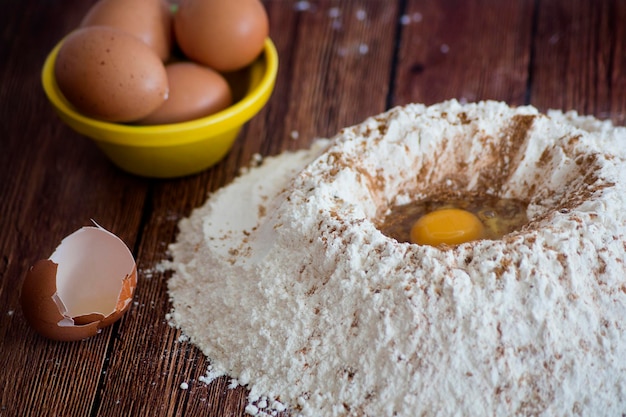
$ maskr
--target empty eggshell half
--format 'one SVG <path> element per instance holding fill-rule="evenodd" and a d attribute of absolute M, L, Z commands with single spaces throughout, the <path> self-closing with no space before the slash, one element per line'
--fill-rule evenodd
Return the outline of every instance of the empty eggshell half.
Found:
<path fill-rule="evenodd" d="M 119 237 L 97 225 L 94 227 L 83 227 L 65 238 L 48 259 L 36 262 L 27 273 L 22 287 L 21 302 L 24 315 L 31 326 L 40 334 L 50 339 L 64 341 L 81 340 L 97 334 L 99 330 L 115 322 L 130 306 L 137 281 L 136 263 L 129 249 Z"/>

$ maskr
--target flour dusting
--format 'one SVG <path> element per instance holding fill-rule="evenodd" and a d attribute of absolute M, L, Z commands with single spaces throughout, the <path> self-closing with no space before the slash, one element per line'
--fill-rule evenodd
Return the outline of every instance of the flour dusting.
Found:
<path fill-rule="evenodd" d="M 488 416 L 621 415 L 626 409 L 626 140 L 626 129 L 573 113 L 551 112 L 546 116 L 530 106 L 513 108 L 498 102 L 464 103 L 449 101 L 428 107 L 416 104 L 396 108 L 340 132 L 335 138 L 316 141 L 310 149 L 270 157 L 209 197 L 206 204 L 181 221 L 179 238 L 171 246 L 173 277 L 167 282 L 173 306 L 169 319 L 212 361 L 204 382 L 225 374 L 249 389 L 248 415 L 267 415 L 289 409 L 292 416 Z M 432 196 L 443 189 L 461 193 L 475 191 L 527 201 L 529 224 L 501 239 L 477 241 L 441 248 L 398 242 L 378 231 L 377 225 L 391 206 Z"/>

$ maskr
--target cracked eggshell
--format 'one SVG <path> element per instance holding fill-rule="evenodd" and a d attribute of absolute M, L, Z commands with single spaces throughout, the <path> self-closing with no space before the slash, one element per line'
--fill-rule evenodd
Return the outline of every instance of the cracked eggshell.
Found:
<path fill-rule="evenodd" d="M 36 262 L 27 273 L 21 290 L 21 304 L 24 315 L 29 324 L 40 334 L 50 339 L 64 341 L 81 340 L 92 336 L 119 319 L 130 307 L 137 281 L 137 273 L 136 264 L 131 252 L 121 239 L 107 230 L 98 227 L 84 227 L 66 237 L 48 259 Z"/>

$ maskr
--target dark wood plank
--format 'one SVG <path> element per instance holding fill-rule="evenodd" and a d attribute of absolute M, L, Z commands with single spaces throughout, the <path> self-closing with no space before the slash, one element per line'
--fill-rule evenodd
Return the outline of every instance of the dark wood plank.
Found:
<path fill-rule="evenodd" d="M 273 154 L 285 149 L 296 149 L 307 145 L 316 137 L 325 137 L 333 135 L 342 127 L 357 123 L 369 116 L 385 110 L 385 98 L 388 92 L 395 41 L 395 28 L 398 17 L 398 6 L 395 1 L 321 1 L 309 2 L 311 9 L 298 11 L 291 3 L 277 0 L 266 2 L 273 26 L 272 35 L 279 49 L 281 61 L 275 96 L 265 123 L 252 125 L 252 129 L 259 128 L 254 134 L 262 136 L 262 146 L 257 150 L 263 154 Z"/>
<path fill-rule="evenodd" d="M 528 82 L 528 67 L 530 62 L 533 8 L 533 1 L 497 1 L 493 0 L 424 2 L 416 0 L 408 0 L 402 19 L 403 25 L 393 103 L 398 105 L 414 102 L 430 104 L 453 98 L 467 102 L 491 99 L 505 101 L 511 104 L 523 104 Z"/>
<path fill-rule="evenodd" d="M 531 91 L 531 101 L 544 111 L 550 108 L 569 110 L 575 110 L 582 114 L 593 114 L 602 119 L 611 119 L 622 126 L 626 120 L 626 29 L 623 23 L 626 19 L 626 4 L 619 0 L 602 0 L 595 2 L 581 1 L 553 0 L 540 2 L 538 13 L 537 30 L 533 45 L 534 51 L 534 60 L 532 68 L 533 80 Z"/>

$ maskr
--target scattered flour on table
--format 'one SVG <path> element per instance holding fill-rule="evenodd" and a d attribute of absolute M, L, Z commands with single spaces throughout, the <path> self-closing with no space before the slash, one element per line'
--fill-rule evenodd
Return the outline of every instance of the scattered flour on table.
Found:
<path fill-rule="evenodd" d="M 268 157 L 227 186 L 212 194 L 205 204 L 179 223 L 180 234 L 171 247 L 172 261 L 165 265 L 174 271 L 168 285 L 173 307 L 169 319 L 211 360 L 204 382 L 225 374 L 249 389 L 248 414 L 263 415 L 289 408 L 293 416 L 554 416 L 558 415 L 621 416 L 626 405 L 626 129 L 573 113 L 551 112 L 544 116 L 531 106 L 514 108 L 495 102 L 461 104 L 451 101 L 428 107 L 417 104 L 396 108 L 340 132 L 335 138 L 316 141 L 310 149 Z M 375 225 L 392 205 L 428 197 L 442 186 L 462 192 L 479 191 L 528 201 L 529 225 L 499 240 L 481 240 L 446 248 L 400 243 L 382 234 Z"/>

